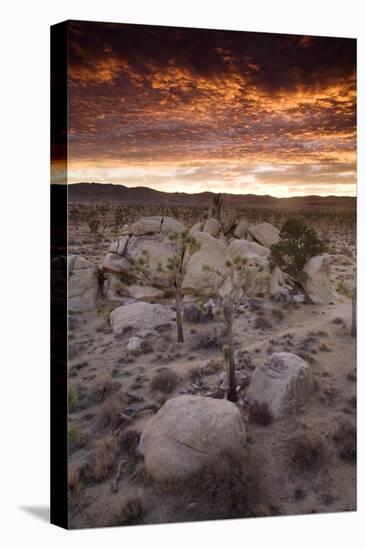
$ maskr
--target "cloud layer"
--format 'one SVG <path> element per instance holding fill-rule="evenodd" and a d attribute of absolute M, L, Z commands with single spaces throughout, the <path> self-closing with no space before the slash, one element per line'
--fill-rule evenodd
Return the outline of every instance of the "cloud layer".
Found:
<path fill-rule="evenodd" d="M 208 189 L 244 193 L 250 192 L 283 196 L 302 194 L 355 194 L 356 103 L 356 64 L 355 41 L 350 39 L 329 38 L 109 24 L 70 22 L 69 30 L 69 181 L 103 181 L 133 186 L 144 185 L 167 191 L 182 190 L 193 192 Z"/>

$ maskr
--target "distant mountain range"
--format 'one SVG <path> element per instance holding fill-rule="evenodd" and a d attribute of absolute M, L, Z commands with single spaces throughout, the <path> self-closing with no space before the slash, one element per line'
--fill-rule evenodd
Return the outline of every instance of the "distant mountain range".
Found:
<path fill-rule="evenodd" d="M 157 206 L 162 205 L 194 207 L 208 207 L 211 203 L 214 192 L 205 192 L 193 194 L 178 192 L 171 193 L 159 191 L 145 187 L 137 187 L 131 188 L 121 185 L 94 183 L 78 183 L 68 185 L 69 201 L 81 203 L 111 203 L 134 206 L 143 205 Z M 271 208 L 292 209 L 315 208 L 345 210 L 356 210 L 356 197 L 345 197 L 331 196 L 322 197 L 315 195 L 302 197 L 278 198 L 267 195 L 262 196 L 251 194 L 245 194 L 241 195 L 225 193 L 225 201 L 237 207 L 260 208 Z"/>

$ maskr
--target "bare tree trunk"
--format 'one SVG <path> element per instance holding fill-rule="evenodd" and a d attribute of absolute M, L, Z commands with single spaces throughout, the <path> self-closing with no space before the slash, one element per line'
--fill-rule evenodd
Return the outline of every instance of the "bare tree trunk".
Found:
<path fill-rule="evenodd" d="M 233 308 L 232 304 L 224 304 L 223 311 L 225 322 L 227 328 L 228 344 L 228 361 L 229 365 L 228 374 L 228 399 L 233 402 L 237 402 L 236 385 L 235 368 L 235 364 L 233 342 Z"/>
<path fill-rule="evenodd" d="M 229 357 L 229 386 L 228 399 L 233 402 L 237 402 L 236 383 L 235 368 L 235 364 L 233 344 L 232 323 L 232 318 L 231 321 L 228 332 Z"/>
<path fill-rule="evenodd" d="M 351 336 L 356 337 L 357 331 L 357 291 L 356 286 L 353 291 L 352 298 L 352 319 L 351 332 Z"/>
<path fill-rule="evenodd" d="M 177 335 L 177 339 L 178 343 L 183 343 L 184 341 L 183 328 L 182 318 L 181 307 L 181 293 L 179 285 L 178 287 L 177 285 L 175 298 L 176 304 L 176 313 Z"/>

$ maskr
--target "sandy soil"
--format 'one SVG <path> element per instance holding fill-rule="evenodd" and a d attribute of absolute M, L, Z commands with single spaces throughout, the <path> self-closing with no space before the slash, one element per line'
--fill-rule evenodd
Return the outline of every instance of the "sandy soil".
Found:
<path fill-rule="evenodd" d="M 149 345 L 146 353 L 136 356 L 126 352 L 126 345 L 130 337 L 140 335 L 132 330 L 115 335 L 108 323 L 109 312 L 119 304 L 103 300 L 95 311 L 69 315 L 69 397 L 71 392 L 69 419 L 70 527 L 92 527 L 131 523 L 151 523 L 185 520 L 212 519 L 206 497 L 194 490 L 183 491 L 159 485 L 148 478 L 135 451 L 134 435 L 139 434 L 154 411 L 141 412 L 126 426 L 119 426 L 114 416 L 116 398 L 121 400 L 117 408 L 128 414 L 145 404 L 162 404 L 167 398 L 181 394 L 213 395 L 217 390 L 223 369 L 220 349 L 204 349 L 201 336 L 220 328 L 220 323 L 194 324 L 184 323 L 185 343 L 180 345 L 176 343 L 174 325 L 163 327 L 159 332 L 146 330 L 141 335 Z M 311 364 L 315 376 L 317 389 L 304 408 L 293 415 L 266 425 L 249 422 L 244 406 L 242 412 L 247 422 L 247 468 L 252 470 L 258 484 L 255 502 L 248 515 L 281 515 L 356 510 L 356 466 L 352 457 L 339 456 L 343 444 L 334 440 L 334 435 L 342 424 L 356 426 L 356 341 L 350 334 L 351 303 L 343 291 L 345 286 L 353 287 L 355 275 L 355 261 L 354 236 L 342 237 L 334 235 L 330 249 L 333 258 L 332 285 L 335 295 L 334 303 L 328 306 L 298 305 L 284 306 L 262 299 L 259 306 L 271 323 L 269 328 L 256 328 L 257 311 L 244 307 L 234 324 L 235 349 L 237 369 L 250 379 L 255 367 L 263 363 L 275 351 L 288 351 L 300 355 Z M 96 246 L 83 228 L 75 229 L 70 227 L 70 253 L 81 254 L 100 265 L 112 236 L 108 235 Z M 311 468 L 297 467 L 291 460 L 291 442 L 298 437 L 320 441 L 321 455 L 317 464 Z M 99 446 L 112 434 L 119 442 L 99 480 L 85 474 L 85 465 L 91 462 Z M 174 371 L 178 377 L 178 383 L 172 392 L 159 392 L 150 387 L 151 380 L 163 369 Z M 112 484 L 120 462 L 122 470 L 117 492 L 112 492 Z M 245 388 L 240 391 L 240 403 L 245 396 Z M 127 430 L 132 441 L 124 439 Z M 172 322 L 176 316 L 172 307 Z"/>

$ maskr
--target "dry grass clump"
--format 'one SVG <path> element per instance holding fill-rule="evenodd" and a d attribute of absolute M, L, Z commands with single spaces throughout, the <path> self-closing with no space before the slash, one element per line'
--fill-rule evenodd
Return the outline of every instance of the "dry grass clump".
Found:
<path fill-rule="evenodd" d="M 330 347 L 325 343 L 322 343 L 319 348 L 319 351 L 324 352 L 330 352 L 332 351 Z"/>
<path fill-rule="evenodd" d="M 200 333 L 195 334 L 192 340 L 191 349 L 194 351 L 202 350 L 209 351 L 221 350 L 223 345 L 226 343 L 226 336 L 225 331 L 223 327 L 212 327 Z"/>
<path fill-rule="evenodd" d="M 120 414 L 123 410 L 127 403 L 127 399 L 124 393 L 120 393 L 117 395 L 110 395 L 104 402 L 101 407 L 98 417 L 97 423 L 99 428 L 105 428 L 109 427 L 113 429 L 117 428 L 121 423 L 121 418 Z"/>
<path fill-rule="evenodd" d="M 80 479 L 80 470 L 78 467 L 71 468 L 68 473 L 68 489 L 69 495 L 74 504 L 78 504 L 80 497 L 81 484 Z"/>
<path fill-rule="evenodd" d="M 279 322 L 285 319 L 285 315 L 284 311 L 280 308 L 273 308 L 271 311 L 272 316 L 275 321 Z"/>
<path fill-rule="evenodd" d="M 137 463 L 137 464 L 131 476 L 132 482 L 138 485 L 146 486 L 148 485 L 153 481 L 151 476 L 147 469 L 143 460 L 142 460 Z"/>
<path fill-rule="evenodd" d="M 272 422 L 273 418 L 268 403 L 255 401 L 249 405 L 249 421 L 261 425 L 268 425 Z"/>
<path fill-rule="evenodd" d="M 264 497 L 260 483 L 261 476 L 259 475 L 257 462 L 252 461 L 247 457 L 243 457 L 243 463 L 239 463 L 235 458 L 228 455 L 223 455 L 215 458 L 214 463 L 202 469 L 202 471 L 190 479 L 176 485 L 172 490 L 177 493 L 177 497 L 181 503 L 179 507 L 180 520 L 186 521 L 193 519 L 197 521 L 217 519 L 229 519 L 270 515 L 271 508 Z M 195 507 L 191 509 L 188 503 L 196 503 Z M 182 517 L 183 509 L 185 515 Z"/>
<path fill-rule="evenodd" d="M 291 465 L 299 470 L 304 471 L 314 470 L 320 467 L 324 462 L 326 453 L 325 452 L 325 447 L 323 441 L 319 437 L 303 434 L 292 439 L 288 445 L 288 454 Z"/>
<path fill-rule="evenodd" d="M 139 522 L 144 514 L 144 506 L 142 498 L 140 495 L 126 495 L 121 504 L 118 513 L 114 514 L 115 520 L 117 525 L 133 525 Z"/>
<path fill-rule="evenodd" d="M 333 440 L 336 444 L 338 448 L 339 457 L 344 461 L 351 464 L 355 464 L 357 459 L 357 436 L 356 427 L 352 423 L 348 422 L 340 422 L 337 427 L 333 435 Z"/>
<path fill-rule="evenodd" d="M 356 373 L 352 372 L 351 372 L 346 375 L 346 379 L 349 381 L 356 382 L 357 378 Z"/>
<path fill-rule="evenodd" d="M 88 403 L 92 404 L 101 402 L 114 392 L 121 388 L 121 383 L 117 381 L 113 380 L 109 377 L 101 375 L 96 378 L 88 396 Z"/>
<path fill-rule="evenodd" d="M 168 393 L 169 394 L 177 387 L 179 378 L 175 372 L 168 369 L 162 369 L 161 371 L 154 375 L 150 383 L 150 387 L 151 391 L 156 392 Z"/>
<path fill-rule="evenodd" d="M 339 398 L 339 391 L 335 387 L 325 383 L 319 384 L 318 382 L 316 385 L 316 389 L 318 400 L 323 404 L 331 406 L 336 403 Z"/>
<path fill-rule="evenodd" d="M 137 450 L 141 435 L 141 432 L 133 429 L 127 429 L 121 434 L 120 441 L 121 446 L 124 451 L 131 455 L 135 455 Z"/>
<path fill-rule="evenodd" d="M 223 369 L 223 359 L 221 358 L 211 358 L 206 364 L 201 367 L 201 373 L 204 375 L 210 375 L 215 374 Z"/>
<path fill-rule="evenodd" d="M 117 449 L 117 441 L 111 436 L 106 436 L 100 442 L 95 450 L 89 458 L 83 472 L 86 478 L 99 481 L 107 477 L 111 470 L 115 461 Z"/>
<path fill-rule="evenodd" d="M 254 324 L 255 328 L 263 330 L 268 330 L 272 328 L 273 326 L 271 321 L 268 317 L 263 314 L 259 314 L 255 319 Z"/>
<path fill-rule="evenodd" d="M 68 388 L 68 407 L 69 411 L 76 409 L 79 404 L 79 394 L 76 386 L 72 385 Z"/>

